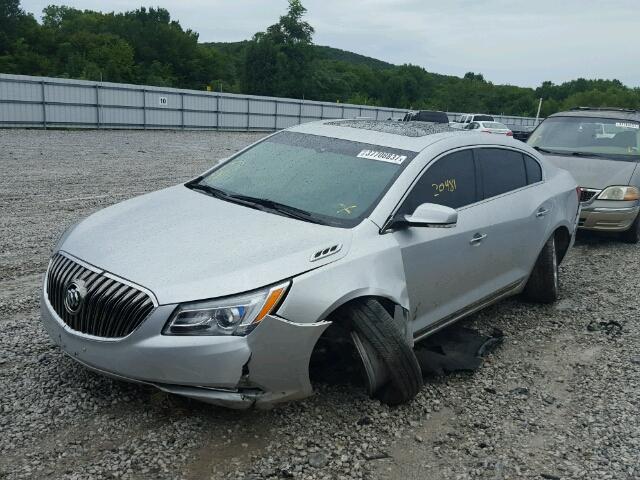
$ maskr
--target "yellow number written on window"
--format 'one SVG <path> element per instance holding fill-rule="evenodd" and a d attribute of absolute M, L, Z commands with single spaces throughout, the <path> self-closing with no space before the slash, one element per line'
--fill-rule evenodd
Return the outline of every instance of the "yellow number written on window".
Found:
<path fill-rule="evenodd" d="M 453 177 L 452 179 L 447 179 L 439 183 L 433 183 L 432 186 L 434 190 L 434 197 L 436 197 L 443 193 L 450 192 L 455 192 L 457 188 L 456 181 Z"/>

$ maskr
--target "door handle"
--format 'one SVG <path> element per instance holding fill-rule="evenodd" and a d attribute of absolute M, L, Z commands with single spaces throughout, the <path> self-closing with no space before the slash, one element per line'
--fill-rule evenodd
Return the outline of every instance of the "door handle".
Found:
<path fill-rule="evenodd" d="M 488 235 L 484 234 L 477 233 L 471 238 L 470 243 L 472 245 L 477 245 L 481 243 L 487 236 Z"/>
<path fill-rule="evenodd" d="M 536 212 L 536 217 L 538 217 L 538 218 L 546 216 L 550 211 L 549 209 L 542 207 Z"/>

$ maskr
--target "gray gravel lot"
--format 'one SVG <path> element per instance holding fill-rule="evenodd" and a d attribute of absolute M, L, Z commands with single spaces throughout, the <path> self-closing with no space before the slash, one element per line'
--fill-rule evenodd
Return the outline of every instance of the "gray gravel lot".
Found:
<path fill-rule="evenodd" d="M 640 479 L 640 300 L 640 248 L 593 236 L 582 236 L 562 267 L 562 300 L 553 306 L 526 305 L 516 299 L 504 301 L 470 318 L 466 323 L 485 332 L 496 326 L 506 333 L 506 343 L 488 357 L 479 372 L 427 379 L 424 389 L 412 403 L 393 409 L 368 398 L 358 387 L 319 385 L 317 394 L 307 400 L 268 411 L 230 411 L 161 393 L 151 388 L 117 382 L 86 371 L 52 346 L 38 320 L 38 292 L 51 247 L 66 225 L 104 206 L 193 177 L 216 161 L 261 136 L 248 133 L 0 130 L 0 478 L 119 478 L 206 479 L 210 478 L 385 479 L 547 478 Z"/>

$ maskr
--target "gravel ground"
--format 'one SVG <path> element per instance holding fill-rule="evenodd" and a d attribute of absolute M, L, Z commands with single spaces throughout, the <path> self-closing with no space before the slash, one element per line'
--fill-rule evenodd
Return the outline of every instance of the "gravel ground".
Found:
<path fill-rule="evenodd" d="M 367 398 L 359 388 L 348 385 L 317 385 L 317 394 L 307 400 L 266 411 L 233 412 L 158 392 L 151 388 L 117 382 L 86 371 L 52 346 L 39 322 L 37 296 L 51 246 L 67 224 L 109 204 L 191 178 L 222 157 L 259 138 L 260 134 L 195 132 L 54 131 L 0 130 L 0 478 L 94 478 L 205 479 L 209 478 L 386 479 L 547 478 L 640 479 L 640 338 L 639 303 L 640 248 L 600 237 L 582 236 L 562 267 L 562 300 L 551 307 L 506 300 L 466 320 L 466 324 L 487 332 L 496 326 L 506 332 L 505 344 L 489 356 L 479 372 L 427 379 L 425 387 L 412 403 L 393 409 Z"/>

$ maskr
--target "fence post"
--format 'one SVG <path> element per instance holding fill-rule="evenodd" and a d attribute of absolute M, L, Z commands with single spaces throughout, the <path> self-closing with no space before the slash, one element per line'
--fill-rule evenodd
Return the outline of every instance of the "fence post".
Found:
<path fill-rule="evenodd" d="M 42 106 L 43 118 L 43 126 L 46 131 L 47 128 L 47 123 L 46 106 L 45 87 L 45 83 L 43 79 L 40 83 L 41 83 Z"/>
<path fill-rule="evenodd" d="M 215 97 L 216 101 L 215 111 L 216 117 L 216 130 L 220 130 L 220 115 L 219 111 L 220 107 L 220 97 L 217 93 Z"/>
<path fill-rule="evenodd" d="M 100 105 L 99 88 L 99 84 L 97 83 L 95 84 L 96 100 L 96 118 L 97 128 L 100 129 L 101 124 Z"/>
<path fill-rule="evenodd" d="M 247 98 L 247 123 L 246 130 L 249 131 L 250 129 L 250 100 L 251 99 Z"/>
<path fill-rule="evenodd" d="M 298 120 L 298 124 L 300 124 L 302 123 L 301 118 L 302 120 L 302 101 L 299 101 L 299 105 Z"/>
<path fill-rule="evenodd" d="M 278 125 L 279 103 L 277 99 L 275 101 L 275 105 L 274 124 L 274 131 L 278 131 L 277 130 Z"/>
<path fill-rule="evenodd" d="M 320 119 L 323 120 L 324 118 L 324 104 L 321 104 L 321 112 Z"/>
<path fill-rule="evenodd" d="M 344 105 L 341 105 L 341 119 L 342 119 L 346 118 L 344 117 L 345 113 L 345 109 Z"/>
<path fill-rule="evenodd" d="M 181 102 L 180 106 L 181 116 L 181 127 L 184 131 L 185 127 L 184 116 L 184 94 L 182 91 L 180 94 Z"/>
<path fill-rule="evenodd" d="M 142 89 L 143 101 L 143 129 L 145 129 L 145 131 L 147 127 L 146 108 L 146 89 L 144 88 Z"/>

